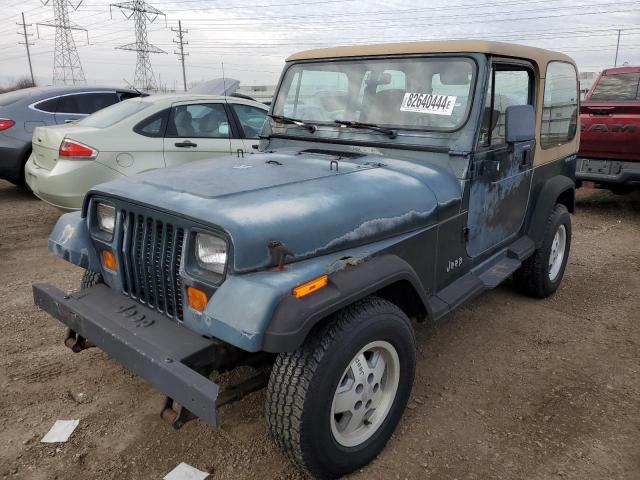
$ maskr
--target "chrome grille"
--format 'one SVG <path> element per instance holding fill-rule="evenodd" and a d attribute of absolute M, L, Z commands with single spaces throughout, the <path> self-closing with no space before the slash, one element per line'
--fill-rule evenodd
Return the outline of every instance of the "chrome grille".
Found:
<path fill-rule="evenodd" d="M 123 218 L 122 245 L 121 253 L 124 266 L 124 292 L 132 298 L 174 319 L 183 321 L 183 306 L 182 285 L 179 272 L 184 240 L 184 229 L 176 226 L 136 212 L 122 211 Z"/>

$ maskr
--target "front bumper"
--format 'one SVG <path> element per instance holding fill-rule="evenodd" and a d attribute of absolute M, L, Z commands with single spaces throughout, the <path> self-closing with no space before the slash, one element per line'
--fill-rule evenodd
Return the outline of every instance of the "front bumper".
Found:
<path fill-rule="evenodd" d="M 38 198 L 60 209 L 67 211 L 73 211 L 81 208 L 85 196 L 89 189 L 98 184 L 107 182 L 122 177 L 122 174 L 96 161 L 88 160 L 58 160 L 51 170 L 39 166 L 34 160 L 34 156 L 32 153 L 25 166 L 25 181 Z"/>
<path fill-rule="evenodd" d="M 47 284 L 33 284 L 34 304 L 104 351 L 125 366 L 207 423 L 215 427 L 217 423 L 216 402 L 220 387 L 196 371 L 215 353 L 219 346 L 164 316 L 128 298 L 104 285 L 98 285 L 68 296 L 55 287 Z"/>
<path fill-rule="evenodd" d="M 640 186 L 640 161 L 635 162 L 629 161 L 583 158 L 578 158 L 576 170 L 576 180 L 589 181 L 602 184 L 633 185 Z"/>

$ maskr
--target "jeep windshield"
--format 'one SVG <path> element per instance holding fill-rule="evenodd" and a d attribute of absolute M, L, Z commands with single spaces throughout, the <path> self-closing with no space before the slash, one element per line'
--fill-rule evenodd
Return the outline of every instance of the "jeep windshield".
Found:
<path fill-rule="evenodd" d="M 306 124 L 342 129 L 341 139 L 348 131 L 358 129 L 374 135 L 389 136 L 389 129 L 416 131 L 453 131 L 459 129 L 466 121 L 472 100 L 473 88 L 475 81 L 475 61 L 465 57 L 423 57 L 352 59 L 335 61 L 309 62 L 294 64 L 287 69 L 276 99 L 273 113 L 277 123 L 277 117 L 293 118 Z"/>

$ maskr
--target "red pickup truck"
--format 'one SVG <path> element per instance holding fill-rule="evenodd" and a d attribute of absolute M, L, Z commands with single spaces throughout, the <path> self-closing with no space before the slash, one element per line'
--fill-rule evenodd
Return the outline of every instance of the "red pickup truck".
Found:
<path fill-rule="evenodd" d="M 578 157 L 576 177 L 579 182 L 586 181 L 593 181 L 596 187 L 609 189 L 616 193 L 626 193 L 636 188 L 640 188 L 640 67 L 622 67 L 603 70 L 581 104 L 580 112 L 581 128 L 581 137 Z"/>

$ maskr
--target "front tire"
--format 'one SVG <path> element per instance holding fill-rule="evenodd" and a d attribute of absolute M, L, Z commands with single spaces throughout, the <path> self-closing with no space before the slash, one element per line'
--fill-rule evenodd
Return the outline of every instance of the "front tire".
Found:
<path fill-rule="evenodd" d="M 82 278 L 80 284 L 80 290 L 84 290 L 99 284 L 104 283 L 103 279 L 101 274 L 93 271 L 85 270 Z"/>
<path fill-rule="evenodd" d="M 302 346 L 296 352 L 279 354 L 273 368 L 267 390 L 266 410 L 270 433 L 276 443 L 287 457 L 317 478 L 335 478 L 356 470 L 372 461 L 384 447 L 399 422 L 411 392 L 415 369 L 415 340 L 412 326 L 406 315 L 392 303 L 377 297 L 369 297 L 342 310 L 326 320 L 320 328 L 312 332 Z"/>
<path fill-rule="evenodd" d="M 520 269 L 514 273 L 514 283 L 517 290 L 527 295 L 540 298 L 545 298 L 551 295 L 558 289 L 563 278 L 569 255 L 571 240 L 571 218 L 566 206 L 557 203 L 546 221 L 542 244 L 531 257 L 524 261 Z"/>

